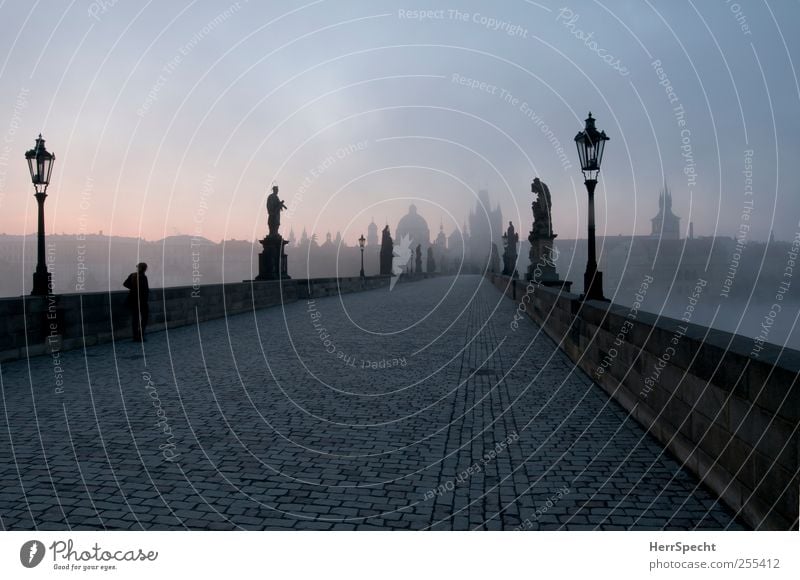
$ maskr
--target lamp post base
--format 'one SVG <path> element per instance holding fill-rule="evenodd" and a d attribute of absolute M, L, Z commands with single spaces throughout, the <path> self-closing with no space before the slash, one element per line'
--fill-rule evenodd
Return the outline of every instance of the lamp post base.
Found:
<path fill-rule="evenodd" d="M 51 273 L 47 270 L 42 272 L 34 272 L 33 277 L 33 288 L 31 294 L 33 296 L 46 296 L 51 294 Z"/>
<path fill-rule="evenodd" d="M 586 271 L 584 275 L 584 293 L 580 295 L 580 300 L 583 301 L 587 300 L 610 301 L 603 294 L 603 289 L 602 272 L 598 271 Z"/>

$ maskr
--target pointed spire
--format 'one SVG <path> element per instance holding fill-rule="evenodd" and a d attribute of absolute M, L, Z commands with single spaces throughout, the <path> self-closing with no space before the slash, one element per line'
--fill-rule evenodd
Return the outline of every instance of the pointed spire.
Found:
<path fill-rule="evenodd" d="M 671 195 L 667 181 L 666 176 L 664 179 L 664 184 L 663 189 L 664 187 L 665 209 L 667 211 L 671 211 L 671 207 L 672 203 Z"/>

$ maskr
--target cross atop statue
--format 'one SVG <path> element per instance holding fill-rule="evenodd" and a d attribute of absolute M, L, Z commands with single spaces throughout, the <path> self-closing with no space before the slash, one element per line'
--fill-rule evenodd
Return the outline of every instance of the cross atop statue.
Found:
<path fill-rule="evenodd" d="M 278 194 L 279 188 L 275 183 L 272 187 L 272 193 L 268 196 L 266 206 L 267 206 L 268 220 L 268 237 L 273 238 L 281 237 L 278 232 L 280 224 L 280 212 L 287 209 L 287 208 L 283 201 L 279 199 Z"/>

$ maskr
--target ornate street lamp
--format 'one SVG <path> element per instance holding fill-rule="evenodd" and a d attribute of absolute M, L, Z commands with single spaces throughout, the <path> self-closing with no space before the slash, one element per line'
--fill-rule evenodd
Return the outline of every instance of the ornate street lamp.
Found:
<path fill-rule="evenodd" d="M 362 279 L 365 278 L 364 265 L 364 251 L 366 240 L 362 234 L 358 240 L 359 245 L 361 253 L 361 263 L 360 276 Z"/>
<path fill-rule="evenodd" d="M 45 296 L 51 294 L 51 276 L 47 269 L 45 258 L 45 236 L 44 213 L 44 202 L 47 196 L 46 191 L 49 184 L 55 156 L 47 151 L 45 147 L 45 141 L 39 133 L 34 148 L 26 152 L 25 157 L 28 163 L 31 177 L 35 190 L 35 195 L 38 205 L 38 256 L 36 269 L 33 275 L 33 286 L 32 295 Z"/>
<path fill-rule="evenodd" d="M 588 194 L 588 253 L 586 270 L 584 276 L 584 292 L 581 299 L 588 300 L 606 300 L 603 294 L 602 281 L 602 272 L 597 271 L 595 232 L 594 194 L 603 154 L 605 142 L 609 140 L 604 131 L 598 131 L 595 126 L 595 120 L 590 112 L 585 122 L 585 129 L 576 135 L 575 140 Z"/>

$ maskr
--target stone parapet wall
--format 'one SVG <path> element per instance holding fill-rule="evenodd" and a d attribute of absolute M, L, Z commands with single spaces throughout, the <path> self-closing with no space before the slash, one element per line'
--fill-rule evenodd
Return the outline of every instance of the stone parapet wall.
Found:
<path fill-rule="evenodd" d="M 519 304 L 519 313 L 532 319 L 597 383 L 739 516 L 755 529 L 782 530 L 798 528 L 798 504 L 800 449 L 800 389 L 796 381 L 800 372 L 800 352 L 766 344 L 757 358 L 752 357 L 753 339 L 646 313 L 603 302 L 581 302 L 576 295 L 494 274 L 488 277 L 497 288 Z"/>
<path fill-rule="evenodd" d="M 68 350 L 118 339 L 131 337 L 130 316 L 126 303 L 127 290 L 108 292 L 54 295 L 49 297 L 37 297 L 29 296 L 0 299 L 0 362 L 40 355 L 55 350 Z M 306 299 L 389 287 L 391 276 L 374 276 L 363 279 L 359 277 L 306 279 L 294 279 L 279 281 L 247 281 L 235 283 L 150 289 L 148 332 L 167 329 Z M 401 276 L 398 280 L 402 283 L 428 278 L 428 274 Z"/>

